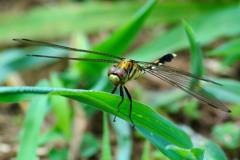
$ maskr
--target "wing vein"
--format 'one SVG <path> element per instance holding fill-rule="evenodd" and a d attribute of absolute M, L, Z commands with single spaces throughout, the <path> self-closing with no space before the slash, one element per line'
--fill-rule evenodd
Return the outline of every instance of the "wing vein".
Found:
<path fill-rule="evenodd" d="M 199 85 L 194 85 L 190 87 L 191 78 L 196 78 L 200 80 L 209 82 L 213 83 L 211 80 L 195 76 L 195 74 L 193 77 L 191 73 L 184 72 L 184 74 L 180 74 L 182 73 L 182 71 L 171 67 L 169 70 L 169 66 L 160 66 L 155 69 L 150 71 L 147 71 L 154 76 L 178 88 L 182 90 L 200 100 L 215 108 L 228 112 L 230 112 L 230 110 L 221 102 L 214 96 L 206 91 Z M 216 82 L 214 83 L 215 85 L 216 83 Z"/>
<path fill-rule="evenodd" d="M 29 56 L 37 57 L 46 58 L 60 59 L 63 60 L 77 60 L 81 61 L 96 62 L 111 63 L 119 63 L 118 61 L 105 59 L 95 59 L 81 58 L 65 57 L 50 56 L 44 55 L 37 55 L 33 54 L 35 55 L 26 55 Z"/>
<path fill-rule="evenodd" d="M 121 59 L 119 60 L 123 59 L 123 58 L 113 55 L 105 53 L 94 51 L 82 49 L 80 49 L 64 46 L 56 44 L 49 43 L 45 42 L 38 41 L 26 39 L 12 39 L 15 41 L 22 43 L 26 43 L 34 45 L 43 46 L 45 46 L 57 48 L 65 50 L 67 50 L 79 52 L 83 52 L 87 53 L 100 55 L 102 56 L 109 57 L 117 59 Z"/>

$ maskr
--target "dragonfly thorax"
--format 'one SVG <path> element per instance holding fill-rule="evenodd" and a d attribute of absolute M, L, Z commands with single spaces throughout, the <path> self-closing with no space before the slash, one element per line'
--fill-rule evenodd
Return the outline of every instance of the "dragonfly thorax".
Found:
<path fill-rule="evenodd" d="M 136 63 L 135 64 L 133 60 L 128 60 L 122 59 L 118 64 L 113 66 L 109 68 L 108 72 L 108 76 L 113 85 L 118 86 L 116 85 L 122 84 L 122 85 L 126 83 L 128 81 L 134 79 L 136 79 L 141 75 L 142 71 L 141 67 Z"/>

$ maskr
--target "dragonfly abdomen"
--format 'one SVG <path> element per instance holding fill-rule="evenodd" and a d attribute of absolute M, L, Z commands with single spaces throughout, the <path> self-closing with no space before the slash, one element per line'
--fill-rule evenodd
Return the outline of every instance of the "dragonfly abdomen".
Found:
<path fill-rule="evenodd" d="M 167 54 L 160 58 L 156 61 L 153 63 L 164 64 L 166 62 L 171 62 L 173 58 L 177 56 L 175 53 L 170 53 L 168 54 Z"/>
<path fill-rule="evenodd" d="M 171 62 L 173 58 L 175 58 L 177 55 L 174 53 L 170 53 L 165 55 L 153 62 L 153 64 L 149 65 L 144 68 L 144 72 L 150 71 L 153 70 L 158 66 L 162 65 L 166 62 Z"/>

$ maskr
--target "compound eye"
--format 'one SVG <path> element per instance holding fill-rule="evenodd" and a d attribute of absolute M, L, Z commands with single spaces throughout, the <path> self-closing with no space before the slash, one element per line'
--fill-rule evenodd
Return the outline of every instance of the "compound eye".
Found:
<path fill-rule="evenodd" d="M 126 71 L 122 69 L 118 69 L 115 73 L 121 78 L 119 79 L 122 79 L 126 77 Z"/>
<path fill-rule="evenodd" d="M 108 71 L 108 75 L 112 74 L 116 71 L 116 67 L 114 66 L 112 67 L 110 67 Z"/>

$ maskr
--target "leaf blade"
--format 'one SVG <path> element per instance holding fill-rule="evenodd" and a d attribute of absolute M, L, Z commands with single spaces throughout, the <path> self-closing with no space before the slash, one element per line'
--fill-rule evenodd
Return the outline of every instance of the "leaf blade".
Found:
<path fill-rule="evenodd" d="M 107 93 L 103 92 L 89 91 L 72 89 L 56 88 L 47 88 L 49 89 L 43 88 L 44 89 L 37 87 L 18 87 L 18 89 L 15 87 L 0 87 L 0 102 L 6 101 L 9 99 L 1 98 L 5 93 L 11 93 L 13 96 L 15 92 L 19 97 L 19 94 L 15 91 L 21 91 L 20 95 L 25 93 L 30 94 L 37 94 L 38 96 L 37 89 L 41 94 L 44 90 L 46 95 L 60 95 L 89 105 L 96 109 L 107 112 L 113 114 L 130 122 L 128 117 L 129 109 L 129 104 L 127 100 L 124 101 L 120 108 L 120 112 L 117 112 L 117 106 L 116 102 L 120 101 L 121 97 Z M 136 128 L 140 129 L 142 128 L 146 129 L 150 132 L 160 136 L 165 139 L 170 143 L 180 147 L 188 149 L 192 148 L 192 144 L 191 141 L 185 132 L 183 131 L 173 123 L 164 118 L 151 109 L 151 108 L 137 102 L 133 100 L 133 111 L 132 117 L 136 126 Z"/>

